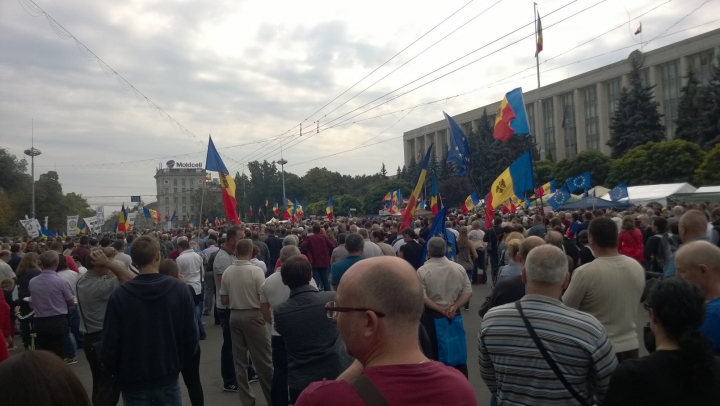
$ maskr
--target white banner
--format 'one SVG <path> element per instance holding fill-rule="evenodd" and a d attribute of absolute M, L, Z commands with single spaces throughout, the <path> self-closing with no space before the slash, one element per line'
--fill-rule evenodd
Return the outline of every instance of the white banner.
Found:
<path fill-rule="evenodd" d="M 77 215 L 73 215 L 75 216 L 67 216 L 67 236 L 72 236 L 70 237 L 76 236 L 77 229 L 79 216 Z"/>
<path fill-rule="evenodd" d="M 97 218 L 95 217 L 89 217 L 83 219 L 88 228 L 89 232 L 92 233 L 96 233 L 100 231 L 100 227 L 97 223 Z"/>
<path fill-rule="evenodd" d="M 101 227 L 103 224 L 104 226 L 104 206 L 97 206 L 96 209 L 96 217 L 98 226 Z"/>
<path fill-rule="evenodd" d="M 30 237 L 35 238 L 40 236 L 40 226 L 39 222 L 35 219 L 26 219 L 28 218 L 19 220 L 27 232 Z"/>
<path fill-rule="evenodd" d="M 136 220 L 137 212 L 132 212 L 134 213 L 128 213 L 128 219 L 131 229 L 134 228 L 135 220 Z"/>
<path fill-rule="evenodd" d="M 48 227 L 48 216 L 45 216 L 44 223 L 44 227 L 47 231 Z"/>

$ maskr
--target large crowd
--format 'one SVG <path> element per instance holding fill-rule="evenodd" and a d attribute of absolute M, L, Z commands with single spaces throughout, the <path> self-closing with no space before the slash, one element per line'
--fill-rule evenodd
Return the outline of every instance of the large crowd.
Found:
<path fill-rule="evenodd" d="M 7 345 L 0 345 L 0 402 L 4 405 L 117 405 L 121 396 L 125 405 L 181 405 L 180 375 L 193 406 L 205 404 L 200 376 L 201 341 L 206 339 L 204 316 L 223 330 L 219 366 L 223 390 L 238 393 L 240 404 L 251 406 L 260 395 L 268 405 L 477 405 L 476 394 L 468 379 L 468 345 L 462 319 L 477 311 L 483 321 L 476 342 L 480 375 L 491 394 L 485 405 L 720 405 L 720 306 L 720 207 L 698 204 L 664 208 L 657 205 L 626 210 L 588 210 L 549 212 L 535 208 L 495 214 L 487 225 L 481 213 L 451 214 L 444 219 L 420 218 L 404 229 L 392 218 L 309 219 L 294 223 L 223 225 L 215 227 L 104 233 L 63 238 L 4 237 L 0 247 L 0 327 Z M 69 365 L 77 363 L 77 349 L 83 350 L 93 377 L 90 397 Z M 474 284 L 491 284 L 490 296 L 471 301 Z M 434 236 L 433 221 L 441 221 L 454 238 Z M 647 311 L 649 323 L 638 336 L 638 311 Z M 641 358 L 641 345 L 649 354 Z"/>

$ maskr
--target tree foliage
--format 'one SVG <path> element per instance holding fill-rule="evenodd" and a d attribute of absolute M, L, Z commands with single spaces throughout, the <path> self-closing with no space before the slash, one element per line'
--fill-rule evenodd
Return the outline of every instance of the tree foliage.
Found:
<path fill-rule="evenodd" d="M 548 182 L 554 179 L 555 169 L 555 163 L 549 160 L 541 160 L 543 161 L 536 162 L 534 166 L 535 170 L 535 176 L 537 184 L 543 184 Z"/>
<path fill-rule="evenodd" d="M 704 159 L 695 172 L 694 181 L 696 186 L 709 185 L 715 185 L 720 184 L 720 143 L 715 145 L 715 147 L 707 153 Z"/>
<path fill-rule="evenodd" d="M 701 88 L 700 83 L 694 73 L 690 70 L 687 76 L 687 84 L 682 89 L 682 94 L 678 106 L 678 118 L 676 121 L 676 126 L 675 135 L 676 139 L 680 139 L 692 142 L 698 142 L 702 139 L 703 127 L 701 121 L 701 111 L 700 94 Z"/>
<path fill-rule="evenodd" d="M 554 169 L 552 173 L 552 177 L 557 180 L 558 185 L 564 184 L 566 180 L 572 177 L 577 176 L 585 172 L 590 171 L 592 184 L 594 186 L 604 185 L 612 164 L 611 158 L 598 151 L 589 150 L 581 152 L 571 159 L 565 159 L 554 165 Z"/>
<path fill-rule="evenodd" d="M 446 207 L 455 207 L 459 208 L 465 200 L 473 191 L 473 187 L 467 177 L 460 177 L 454 176 L 439 182 L 438 185 L 443 206 Z"/>
<path fill-rule="evenodd" d="M 617 158 L 621 157 L 634 147 L 651 142 L 659 142 L 665 140 L 664 127 L 660 121 L 661 115 L 658 111 L 659 104 L 653 100 L 653 86 L 643 86 L 640 77 L 640 65 L 634 62 L 630 77 L 630 89 L 623 88 L 620 95 L 615 111 L 611 120 L 611 137 L 607 144 L 612 148 L 612 157 Z"/>
<path fill-rule="evenodd" d="M 382 205 L 381 201 L 388 192 L 395 190 L 400 189 L 404 198 L 409 197 L 413 187 L 409 182 L 400 179 L 387 179 L 389 180 L 382 181 L 367 192 L 362 199 L 361 212 L 367 214 L 376 214 L 382 209 Z"/>
<path fill-rule="evenodd" d="M 671 183 L 692 182 L 696 170 L 705 157 L 705 153 L 695 144 L 682 140 L 673 140 L 656 143 L 651 142 L 631 149 L 625 156 L 617 160 L 613 164 L 606 180 L 607 186 L 613 186 L 619 183 L 626 183 L 630 185 L 644 185 L 660 183 Z"/>

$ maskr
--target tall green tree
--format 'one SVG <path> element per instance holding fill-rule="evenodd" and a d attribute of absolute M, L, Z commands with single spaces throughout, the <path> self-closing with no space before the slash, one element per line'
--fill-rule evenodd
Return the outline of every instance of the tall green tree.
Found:
<path fill-rule="evenodd" d="M 387 179 L 389 180 L 382 181 L 362 197 L 362 213 L 371 214 L 377 214 L 382 208 L 383 204 L 381 201 L 388 192 L 399 189 L 404 197 L 409 197 L 413 187 L 409 182 L 399 179 Z M 341 215 L 339 211 L 337 215 Z"/>
<path fill-rule="evenodd" d="M 708 85 L 702 87 L 698 94 L 698 98 L 697 103 L 700 109 L 700 125 L 703 130 L 701 138 L 697 141 L 703 149 L 710 150 L 720 142 L 720 66 L 715 66 Z"/>
<path fill-rule="evenodd" d="M 612 164 L 611 158 L 598 151 L 588 150 L 577 154 L 575 158 L 562 160 L 556 164 L 552 176 L 558 181 L 558 185 L 562 184 L 568 179 L 572 177 L 577 176 L 585 172 L 590 171 L 592 184 L 594 186 L 604 185 Z"/>
<path fill-rule="evenodd" d="M 700 165 L 695 172 L 694 179 L 694 183 L 696 186 L 709 185 L 715 185 L 720 184 L 720 143 L 717 143 L 713 149 L 708 152 Z"/>
<path fill-rule="evenodd" d="M 700 96 L 701 90 L 701 86 L 699 81 L 691 69 L 687 76 L 687 84 L 682 89 L 682 95 L 678 107 L 678 118 L 676 121 L 676 128 L 675 135 L 676 139 L 680 139 L 692 142 L 702 143 L 704 129 L 701 120 L 701 111 L 704 106 L 700 105 L 701 100 Z"/>
<path fill-rule="evenodd" d="M 384 162 L 383 161 L 381 169 L 379 174 L 382 179 L 387 179 L 387 170 Z"/>
<path fill-rule="evenodd" d="M 705 153 L 698 145 L 682 140 L 674 140 L 655 143 L 651 142 L 631 149 L 627 154 L 613 163 L 605 183 L 610 187 L 620 183 L 626 183 L 630 185 L 645 185 L 661 183 L 671 183 L 692 182 L 696 171 L 705 157 Z"/>
<path fill-rule="evenodd" d="M 654 99 L 652 86 L 643 86 L 640 77 L 640 65 L 634 62 L 630 75 L 630 89 L 623 88 L 615 111 L 612 118 L 610 127 L 611 131 L 611 138 L 607 143 L 612 149 L 612 157 L 617 158 L 621 157 L 634 147 L 651 142 L 660 142 L 665 139 L 664 128 L 660 120 L 661 115 L 658 111 L 658 103 Z"/>

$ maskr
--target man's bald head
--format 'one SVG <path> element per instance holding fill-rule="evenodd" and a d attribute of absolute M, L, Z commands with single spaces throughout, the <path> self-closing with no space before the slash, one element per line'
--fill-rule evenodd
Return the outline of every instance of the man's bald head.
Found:
<path fill-rule="evenodd" d="M 707 219 L 704 213 L 698 210 L 690 210 L 683 214 L 679 221 L 679 232 L 681 240 L 685 243 L 692 240 L 706 236 L 707 232 Z"/>
<path fill-rule="evenodd" d="M 536 236 L 531 236 L 524 239 L 520 246 L 519 252 L 521 256 L 521 263 L 524 264 L 530 251 L 538 246 L 545 245 L 545 241 L 541 238 Z"/>
<path fill-rule="evenodd" d="M 546 240 L 547 244 L 552 245 L 559 248 L 563 249 L 563 237 L 561 233 L 557 231 L 549 231 L 546 236 Z"/>
<path fill-rule="evenodd" d="M 675 265 L 679 276 L 698 285 L 704 293 L 709 294 L 716 292 L 720 287 L 720 248 L 706 241 L 693 241 L 683 245 L 676 254 L 675 259 Z"/>
<path fill-rule="evenodd" d="M 388 330 L 397 330 L 411 328 L 416 329 L 424 308 L 422 287 L 415 271 L 407 261 L 396 257 L 383 256 L 361 260 L 353 265 L 343 276 L 343 281 L 338 290 L 338 300 L 344 306 L 371 308 L 384 313 Z"/>

